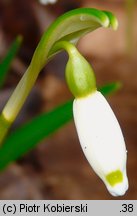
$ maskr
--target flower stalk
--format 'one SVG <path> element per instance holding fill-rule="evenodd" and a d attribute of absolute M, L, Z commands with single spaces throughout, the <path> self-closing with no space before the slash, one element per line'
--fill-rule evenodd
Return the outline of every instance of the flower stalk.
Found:
<path fill-rule="evenodd" d="M 33 86 L 41 70 L 48 61 L 57 53 L 63 49 L 68 52 L 69 58 L 66 67 L 66 80 L 69 88 L 75 98 L 73 104 L 73 111 L 74 119 L 77 131 L 81 146 L 86 157 L 95 172 L 102 180 L 110 193 L 114 196 L 124 195 L 128 187 L 128 181 L 126 173 L 126 165 L 127 153 L 123 136 L 118 122 L 112 110 L 103 95 L 97 90 L 94 72 L 87 60 L 79 53 L 75 46 L 80 36 L 101 26 L 107 27 L 112 26 L 115 30 L 117 26 L 117 21 L 113 15 L 109 12 L 101 12 L 95 9 L 81 9 L 68 13 L 60 18 L 54 23 L 51 26 L 43 36 L 34 54 L 30 65 L 5 106 L 0 116 L 0 144 L 2 142 L 12 124 L 16 118 L 25 101 Z"/>
<path fill-rule="evenodd" d="M 5 137 L 6 136 L 10 126 L 11 125 L 10 122 L 9 122 L 5 119 L 3 115 L 0 115 L 0 144 L 2 144 L 2 142 Z"/>

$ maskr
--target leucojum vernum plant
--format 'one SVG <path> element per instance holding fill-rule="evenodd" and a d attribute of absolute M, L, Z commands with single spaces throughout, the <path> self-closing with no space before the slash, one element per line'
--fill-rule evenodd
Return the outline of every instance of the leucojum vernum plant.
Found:
<path fill-rule="evenodd" d="M 75 98 L 73 102 L 73 116 L 81 146 L 86 157 L 95 172 L 102 180 L 110 193 L 114 196 L 124 195 L 128 188 L 128 181 L 126 173 L 126 167 L 127 153 L 123 136 L 118 122 L 113 112 L 105 98 L 97 89 L 95 75 L 93 69 L 84 57 L 79 52 L 75 46 L 80 38 L 86 34 L 100 27 L 111 27 L 116 31 L 118 24 L 116 17 L 112 13 L 91 8 L 83 8 L 81 9 L 76 9 L 68 12 L 58 18 L 48 29 L 44 34 L 37 47 L 32 58 L 30 65 L 5 106 L 0 116 L 0 143 L 5 145 L 4 141 L 3 141 L 11 125 L 14 121 L 25 101 L 37 78 L 39 73 L 46 63 L 54 57 L 54 55 L 63 50 L 67 51 L 69 58 L 66 67 L 66 74 L 65 72 L 66 81 L 70 90 Z"/>

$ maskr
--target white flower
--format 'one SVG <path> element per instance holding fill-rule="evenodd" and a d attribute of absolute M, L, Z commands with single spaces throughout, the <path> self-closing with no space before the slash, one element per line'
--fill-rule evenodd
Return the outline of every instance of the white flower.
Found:
<path fill-rule="evenodd" d="M 119 196 L 124 195 L 128 188 L 128 181 L 126 173 L 126 165 L 127 153 L 123 136 L 118 122 L 111 108 L 106 100 L 100 92 L 96 91 L 95 92 L 85 97 L 75 99 L 73 105 L 73 110 L 75 123 L 81 145 L 85 155 L 90 164 L 98 176 L 102 179 L 106 186 L 109 192 L 114 196 Z"/>
<path fill-rule="evenodd" d="M 57 0 L 39 0 L 40 2 L 41 3 L 46 5 L 47 4 L 53 4 L 57 2 Z"/>

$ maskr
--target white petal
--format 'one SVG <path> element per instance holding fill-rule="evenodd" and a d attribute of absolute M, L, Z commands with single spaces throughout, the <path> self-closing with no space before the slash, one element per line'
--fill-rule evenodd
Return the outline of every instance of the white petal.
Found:
<path fill-rule="evenodd" d="M 46 5 L 47 4 L 52 4 L 56 3 L 57 0 L 39 0 L 40 2 L 41 3 Z"/>
<path fill-rule="evenodd" d="M 116 196 L 123 195 L 126 191 L 128 187 L 128 182 L 126 174 L 126 165 L 127 153 L 123 136 L 118 122 L 111 108 L 108 103 L 104 97 L 100 92 L 97 91 L 86 97 L 79 99 L 75 99 L 73 105 L 73 110 L 75 123 L 81 145 L 87 159 L 94 170 L 104 182 L 107 188 L 112 195 Z M 110 174 L 113 173 L 113 174 L 109 176 L 111 181 L 111 177 L 116 178 L 120 178 L 116 175 L 121 171 L 123 180 L 113 185 L 109 183 L 106 177 Z"/>

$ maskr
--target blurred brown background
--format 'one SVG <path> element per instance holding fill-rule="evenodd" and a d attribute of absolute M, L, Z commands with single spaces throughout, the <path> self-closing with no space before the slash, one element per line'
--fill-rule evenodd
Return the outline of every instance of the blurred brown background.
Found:
<path fill-rule="evenodd" d="M 110 196 L 101 180 L 95 174 L 86 160 L 81 150 L 73 121 L 68 124 L 57 132 L 54 135 L 43 141 L 33 150 L 13 164 L 0 174 L 0 199 L 137 199 L 137 116 L 137 35 L 137 4 L 135 0 L 133 11 L 127 11 L 126 0 L 68 0 L 60 0 L 54 5 L 43 6 L 36 0 L 0 0 L 0 60 L 4 57 L 11 43 L 15 38 L 19 34 L 23 35 L 23 43 L 18 55 L 14 61 L 4 87 L 0 92 L 0 110 L 4 106 L 5 102 L 20 79 L 31 59 L 34 50 L 42 34 L 48 26 L 56 17 L 65 12 L 74 8 L 81 7 L 95 7 L 99 9 L 108 10 L 112 11 L 119 18 L 119 29 L 115 32 L 110 29 L 100 29 L 84 37 L 79 43 L 79 49 L 92 65 L 96 74 L 98 87 L 106 83 L 118 80 L 123 83 L 123 88 L 114 95 L 108 98 L 110 103 L 118 118 L 124 134 L 128 151 L 128 165 L 129 189 L 125 196 L 118 198 Z M 41 73 L 35 86 L 25 105 L 13 127 L 15 128 L 43 111 L 47 111 L 67 100 L 72 97 L 68 90 L 64 78 L 64 71 L 67 58 L 66 54 L 62 53 L 53 59 Z"/>

